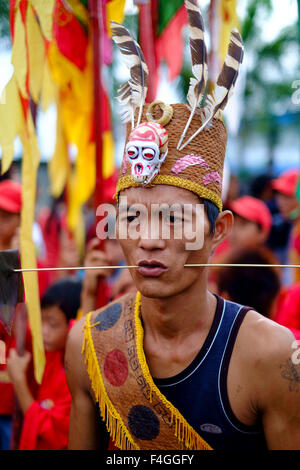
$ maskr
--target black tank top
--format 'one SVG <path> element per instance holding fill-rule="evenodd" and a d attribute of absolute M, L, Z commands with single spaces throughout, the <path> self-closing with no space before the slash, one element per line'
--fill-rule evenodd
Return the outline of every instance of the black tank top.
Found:
<path fill-rule="evenodd" d="M 176 407 L 194 429 L 216 450 L 259 450 L 267 448 L 261 423 L 254 426 L 247 426 L 238 420 L 231 409 L 227 393 L 227 373 L 232 352 L 240 326 L 249 308 L 217 297 L 217 306 L 213 322 L 208 335 L 198 355 L 186 369 L 174 377 L 163 379 L 154 379 L 155 383 L 168 400 Z"/>

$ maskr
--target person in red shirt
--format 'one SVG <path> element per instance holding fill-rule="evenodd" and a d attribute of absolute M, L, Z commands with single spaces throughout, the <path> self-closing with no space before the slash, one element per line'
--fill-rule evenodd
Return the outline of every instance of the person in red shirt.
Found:
<path fill-rule="evenodd" d="M 300 264 L 300 204 L 296 194 L 297 187 L 300 174 L 299 169 L 289 169 L 280 174 L 279 177 L 272 181 L 272 187 L 275 192 L 275 195 L 280 212 L 283 218 L 289 221 L 293 224 L 289 239 L 288 256 L 288 264 Z M 300 281 L 300 269 L 289 269 L 290 277 L 290 284 Z"/>
<path fill-rule="evenodd" d="M 282 301 L 277 306 L 275 320 L 280 324 L 290 329 L 293 333 L 296 339 L 300 342 L 300 282 L 299 282 L 288 288 L 284 294 Z"/>
<path fill-rule="evenodd" d="M 0 404 L 0 449 L 5 450 L 9 449 L 11 432 L 12 420 L 12 416 L 14 408 L 14 397 L 13 386 L 7 372 L 6 367 L 5 360 L 4 363 L 0 363 L 0 393 L 1 397 Z M 11 345 L 13 338 L 9 336 L 2 323 L 0 321 L 0 339 L 5 345 L 6 354 Z"/>
<path fill-rule="evenodd" d="M 11 348 L 7 362 L 7 369 L 24 416 L 19 448 L 21 450 L 59 450 L 67 448 L 71 397 L 66 380 L 64 366 L 64 353 L 68 332 L 76 317 L 80 304 L 81 282 L 72 278 L 67 278 L 52 285 L 45 293 L 41 301 L 42 315 L 42 331 L 46 357 L 46 363 L 42 381 L 35 394 L 31 390 L 27 380 L 27 372 L 31 359 L 31 354 L 27 351 L 23 356 L 19 356 L 14 348 Z"/>

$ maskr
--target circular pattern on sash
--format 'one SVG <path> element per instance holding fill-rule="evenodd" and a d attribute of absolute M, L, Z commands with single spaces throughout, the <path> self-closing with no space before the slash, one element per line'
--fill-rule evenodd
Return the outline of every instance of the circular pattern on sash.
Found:
<path fill-rule="evenodd" d="M 127 378 L 128 374 L 128 365 L 126 357 L 124 353 L 118 349 L 114 349 L 108 353 L 105 359 L 104 366 L 104 374 L 107 379 L 111 385 L 116 386 L 122 386 L 125 382 Z"/>
<path fill-rule="evenodd" d="M 122 311 L 122 307 L 121 303 L 115 303 L 115 304 L 108 306 L 102 313 L 98 314 L 94 321 L 94 324 L 101 322 L 97 325 L 94 327 L 101 331 L 105 331 L 111 328 L 119 319 Z"/>
<path fill-rule="evenodd" d="M 128 425 L 131 432 L 135 437 L 141 440 L 151 440 L 155 439 L 158 435 L 160 430 L 160 423 L 158 418 L 154 412 L 149 407 L 141 405 L 136 405 L 131 408 L 129 412 L 128 419 Z"/>

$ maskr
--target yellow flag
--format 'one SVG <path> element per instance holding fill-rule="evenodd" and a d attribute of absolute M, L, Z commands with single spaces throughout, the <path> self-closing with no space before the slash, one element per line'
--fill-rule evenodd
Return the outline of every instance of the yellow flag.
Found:
<path fill-rule="evenodd" d="M 219 46 L 219 50 L 220 62 L 223 63 L 227 52 L 230 36 L 231 30 L 235 28 L 240 29 L 240 24 L 236 9 L 237 5 L 237 0 L 219 0 L 219 13 L 220 23 Z"/>
<path fill-rule="evenodd" d="M 74 64 L 66 59 L 60 52 L 56 44 L 52 43 L 48 51 L 48 55 L 52 76 L 59 90 L 59 105 L 57 135 L 57 144 L 54 156 L 50 161 L 48 165 L 52 195 L 58 196 L 68 175 L 68 226 L 75 236 L 76 240 L 82 240 L 82 230 L 78 228 L 81 224 L 81 210 L 82 206 L 92 194 L 95 186 L 96 173 L 95 168 L 95 145 L 91 140 L 91 136 L 93 109 L 93 84 L 91 47 L 89 47 L 87 54 L 88 65 L 84 71 L 79 70 Z M 73 171 L 68 173 L 68 144 L 72 144 L 78 149 Z M 60 172 L 60 178 L 56 178 Z"/>
<path fill-rule="evenodd" d="M 31 114 L 29 111 L 27 121 L 27 129 L 20 135 L 23 148 L 22 171 L 22 207 L 21 218 L 20 245 L 21 265 L 23 269 L 30 268 L 36 268 L 36 254 L 35 245 L 32 239 L 32 230 L 35 213 L 35 204 L 37 173 L 40 157 L 40 153 Z M 37 382 L 41 383 L 43 375 L 45 363 L 45 356 L 42 335 L 40 301 L 37 272 L 24 272 L 23 275 L 25 294 L 25 299 L 27 307 L 30 327 L 32 333 L 35 376 Z"/>
<path fill-rule="evenodd" d="M 35 10 L 38 16 L 42 31 L 44 37 L 49 41 L 53 40 L 52 39 L 53 12 L 55 5 L 56 0 L 30 0 L 31 4 Z"/>
<path fill-rule="evenodd" d="M 14 33 L 14 40 L 12 50 L 12 57 L 11 61 L 14 68 L 14 73 L 16 80 L 18 88 L 24 98 L 28 98 L 28 94 L 26 84 L 28 68 L 27 57 L 26 41 L 26 37 L 24 25 L 22 21 L 21 14 L 19 9 L 17 9 L 15 14 Z"/>
<path fill-rule="evenodd" d="M 70 165 L 68 155 L 68 145 L 64 131 L 62 119 L 62 114 L 61 105 L 58 97 L 57 102 L 57 120 L 56 143 L 55 150 L 53 155 L 49 161 L 48 166 L 48 172 L 50 183 L 50 191 L 52 196 L 56 198 L 61 195 L 65 187 L 70 170 Z"/>
<path fill-rule="evenodd" d="M 1 168 L 2 174 L 8 170 L 13 160 L 14 152 L 14 140 L 24 128 L 25 124 L 23 111 L 17 86 L 15 74 L 13 75 L 6 87 L 5 92 L 5 101 L 0 106 L 0 146 L 2 150 L 2 155 Z"/>
<path fill-rule="evenodd" d="M 103 145 L 103 155 L 102 159 L 103 163 L 103 167 L 102 169 L 104 178 L 109 178 L 113 174 L 115 170 L 114 149 L 114 143 L 113 136 L 111 130 L 107 130 L 109 131 L 104 131 L 102 135 Z"/>
<path fill-rule="evenodd" d="M 119 23 L 123 23 L 125 12 L 125 6 L 126 0 L 112 0 L 106 4 L 107 31 L 110 38 L 112 34 L 111 32 L 110 21 L 114 21 Z"/>
<path fill-rule="evenodd" d="M 31 7 L 28 7 L 27 12 L 26 20 L 27 36 L 28 45 L 29 65 L 29 82 L 30 94 L 35 103 L 39 103 L 43 80 L 43 75 L 45 67 L 45 50 L 44 41 L 39 24 L 38 23 Z"/>
<path fill-rule="evenodd" d="M 50 105 L 56 101 L 57 91 L 57 87 L 52 78 L 48 61 L 46 59 L 45 63 L 43 77 L 43 81 L 42 85 L 40 103 L 41 109 L 45 112 L 46 112 Z"/>

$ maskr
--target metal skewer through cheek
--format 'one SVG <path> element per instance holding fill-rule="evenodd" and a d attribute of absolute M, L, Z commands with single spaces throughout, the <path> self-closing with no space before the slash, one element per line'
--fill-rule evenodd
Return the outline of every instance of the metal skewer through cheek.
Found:
<path fill-rule="evenodd" d="M 13 272 L 27 272 L 50 271 L 67 271 L 89 270 L 112 269 L 135 269 L 139 267 L 135 265 L 130 266 L 124 265 L 118 266 L 88 266 L 66 267 L 32 268 L 26 268 L 14 269 Z M 185 264 L 184 267 L 233 267 L 266 268 L 270 267 L 279 268 L 300 268 L 300 265 L 273 264 L 229 264 L 203 263 L 201 264 Z"/>

